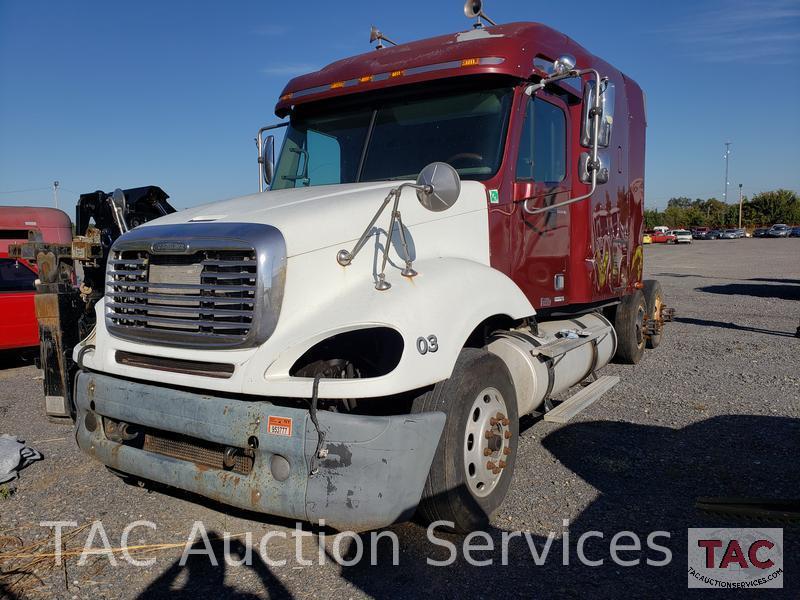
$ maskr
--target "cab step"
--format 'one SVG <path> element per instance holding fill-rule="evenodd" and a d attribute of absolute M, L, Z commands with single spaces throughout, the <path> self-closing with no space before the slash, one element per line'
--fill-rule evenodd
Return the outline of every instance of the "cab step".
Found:
<path fill-rule="evenodd" d="M 573 417 L 596 401 L 620 381 L 620 377 L 607 375 L 600 377 L 589 385 L 583 388 L 553 409 L 545 413 L 544 418 L 545 421 L 557 423 L 566 423 Z"/>

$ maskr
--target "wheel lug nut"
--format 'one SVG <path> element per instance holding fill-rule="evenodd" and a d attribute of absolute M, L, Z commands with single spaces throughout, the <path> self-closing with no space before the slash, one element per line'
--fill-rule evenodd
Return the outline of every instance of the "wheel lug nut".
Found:
<path fill-rule="evenodd" d="M 492 470 L 492 473 L 495 475 L 499 474 L 501 471 L 501 469 L 500 468 L 496 468 Z"/>
<path fill-rule="evenodd" d="M 498 466 L 502 469 L 506 467 L 506 462 L 502 460 L 501 459 L 498 463 Z"/>
<path fill-rule="evenodd" d="M 493 470 L 497 468 L 494 462 L 492 461 L 488 461 L 486 465 L 486 468 L 489 470 Z"/>
<path fill-rule="evenodd" d="M 491 417 L 489 423 L 492 426 L 494 426 L 501 422 L 500 421 L 500 420 L 494 417 Z"/>
<path fill-rule="evenodd" d="M 509 439 L 512 437 L 512 433 L 510 431 L 506 431 L 504 434 L 505 439 Z"/>
<path fill-rule="evenodd" d="M 509 424 L 509 419 L 507 418 L 503 418 L 501 422 L 502 425 L 504 426 L 508 426 Z"/>
<path fill-rule="evenodd" d="M 492 454 L 492 450 L 488 447 L 483 450 L 484 457 L 485 456 L 489 456 Z"/>
<path fill-rule="evenodd" d="M 507 456 L 511 454 L 511 449 L 507 447 L 503 449 L 503 454 Z"/>
<path fill-rule="evenodd" d="M 491 439 L 495 434 L 496 433 L 491 430 L 487 430 L 485 433 L 485 438 L 487 439 Z"/>

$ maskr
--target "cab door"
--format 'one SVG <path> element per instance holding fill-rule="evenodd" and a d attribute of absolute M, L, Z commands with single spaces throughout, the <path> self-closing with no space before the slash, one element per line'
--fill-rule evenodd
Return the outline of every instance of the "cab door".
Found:
<path fill-rule="evenodd" d="M 39 344 L 38 324 L 35 313 L 34 301 L 36 273 L 24 262 L 6 257 L 0 257 L 0 350 L 13 348 L 35 346 Z"/>
<path fill-rule="evenodd" d="M 570 132 L 567 105 L 558 97 L 541 90 L 527 101 L 517 157 L 513 186 L 513 198 L 516 205 L 517 223 L 513 230 L 517 238 L 513 246 L 516 250 L 512 266 L 513 278 L 525 293 L 535 308 L 551 308 L 567 303 L 567 265 L 570 243 L 570 215 L 568 206 L 531 214 L 527 211 L 546 207 L 568 200 L 571 192 L 567 147 Z"/>

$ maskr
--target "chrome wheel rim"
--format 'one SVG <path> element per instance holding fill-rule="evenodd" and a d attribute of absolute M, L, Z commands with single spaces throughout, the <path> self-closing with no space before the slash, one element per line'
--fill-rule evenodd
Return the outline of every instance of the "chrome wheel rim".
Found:
<path fill-rule="evenodd" d="M 464 437 L 463 454 L 466 480 L 471 493 L 478 497 L 486 497 L 496 488 L 508 461 L 511 451 L 510 444 L 512 436 L 506 403 L 502 395 L 496 388 L 487 387 L 477 395 L 468 414 Z"/>

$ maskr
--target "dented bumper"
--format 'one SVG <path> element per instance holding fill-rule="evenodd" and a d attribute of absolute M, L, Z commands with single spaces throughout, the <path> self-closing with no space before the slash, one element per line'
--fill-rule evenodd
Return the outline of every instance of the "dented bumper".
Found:
<path fill-rule="evenodd" d="M 360 531 L 381 527 L 410 518 L 415 510 L 444 425 L 444 413 L 432 413 L 378 417 L 319 411 L 318 420 L 325 439 L 321 458 L 315 458 L 318 435 L 306 409 L 274 405 L 268 401 L 238 400 L 152 385 L 84 371 L 76 377 L 75 398 L 77 411 L 76 438 L 80 448 L 107 466 L 127 474 L 190 491 L 239 508 L 317 523 L 322 519 L 333 528 Z M 226 465 L 214 463 L 227 452 L 231 453 Z"/>

